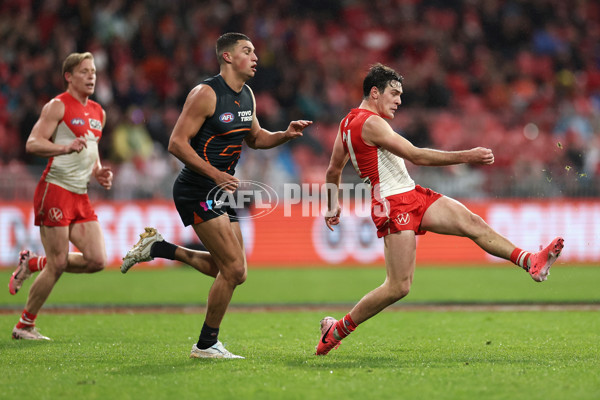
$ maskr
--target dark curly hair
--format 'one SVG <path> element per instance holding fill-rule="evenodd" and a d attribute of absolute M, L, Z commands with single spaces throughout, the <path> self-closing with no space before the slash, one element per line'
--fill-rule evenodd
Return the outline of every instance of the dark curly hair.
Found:
<path fill-rule="evenodd" d="M 368 97 L 373 86 L 377 87 L 378 90 L 383 93 L 388 84 L 392 81 L 397 81 L 401 83 L 403 82 L 403 77 L 391 68 L 380 63 L 372 65 L 363 82 L 363 94 L 364 98 Z"/>

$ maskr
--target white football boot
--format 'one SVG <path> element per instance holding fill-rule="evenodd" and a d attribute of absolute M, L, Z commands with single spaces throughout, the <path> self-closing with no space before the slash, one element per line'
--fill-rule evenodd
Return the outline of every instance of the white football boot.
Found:
<path fill-rule="evenodd" d="M 36 328 L 33 326 L 29 328 L 24 328 L 20 329 L 15 326 L 12 332 L 12 339 L 33 340 L 51 340 L 50 338 L 45 336 L 38 332 Z"/>
<path fill-rule="evenodd" d="M 144 232 L 140 236 L 140 240 L 127 253 L 120 268 L 122 273 L 125 273 L 136 264 L 142 262 L 146 262 L 154 259 L 150 255 L 151 246 L 156 242 L 164 240 L 160 233 L 154 228 L 146 227 Z"/>
<path fill-rule="evenodd" d="M 217 343 L 210 347 L 206 349 L 199 349 L 196 344 L 194 344 L 191 351 L 190 358 L 217 358 L 240 359 L 244 359 L 245 357 L 233 354 L 224 348 L 223 344 L 218 340 Z"/>

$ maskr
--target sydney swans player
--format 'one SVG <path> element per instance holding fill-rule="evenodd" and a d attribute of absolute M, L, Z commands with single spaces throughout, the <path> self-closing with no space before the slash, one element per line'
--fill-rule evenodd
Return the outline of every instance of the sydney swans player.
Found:
<path fill-rule="evenodd" d="M 63 62 L 63 77 L 67 90 L 46 104 L 26 143 L 26 152 L 50 159 L 34 194 L 35 225 L 40 227 L 40 233 L 46 256 L 38 256 L 27 250 L 21 252 L 19 265 L 9 281 L 10 294 L 16 294 L 25 280 L 35 271 L 41 271 L 30 288 L 28 300 L 19 322 L 13 330 L 12 336 L 16 339 L 44 340 L 49 338 L 40 334 L 35 328 L 35 318 L 63 272 L 80 273 L 92 273 L 102 270 L 106 263 L 105 243 L 98 220 L 87 194 L 88 184 L 92 176 L 107 190 L 111 188 L 113 176 L 111 169 L 101 164 L 97 148 L 105 121 L 105 113 L 99 104 L 88 98 L 95 92 L 96 70 L 92 53 L 71 53 Z M 79 252 L 69 252 L 69 241 L 75 245 Z"/>
<path fill-rule="evenodd" d="M 544 249 L 536 253 L 525 252 L 496 232 L 482 219 L 457 201 L 416 184 L 408 174 L 404 159 L 417 165 L 440 166 L 466 163 L 488 165 L 495 161 L 491 149 L 479 147 L 461 151 L 442 151 L 415 147 L 406 139 L 394 132 L 387 120 L 393 118 L 401 103 L 403 78 L 392 69 L 381 64 L 376 64 L 370 69 L 363 82 L 363 99 L 358 108 L 352 109 L 341 122 L 326 176 L 327 183 L 337 188 L 340 184 L 342 169 L 349 160 L 361 178 L 372 186 L 372 218 L 377 228 L 377 235 L 384 238 L 386 278 L 383 284 L 365 295 L 348 314 L 338 321 L 331 317 L 321 319 L 321 338 L 316 349 L 316 355 L 326 355 L 360 324 L 407 295 L 412 283 L 416 261 L 416 235 L 422 235 L 429 231 L 441 234 L 467 237 L 488 253 L 510 261 L 529 272 L 534 280 L 540 282 L 547 279 L 549 268 L 559 255 L 563 247 L 563 238 L 557 237 Z M 329 229 L 340 223 L 341 210 L 336 189 L 328 193 L 328 210 L 325 217 L 325 223 Z"/>

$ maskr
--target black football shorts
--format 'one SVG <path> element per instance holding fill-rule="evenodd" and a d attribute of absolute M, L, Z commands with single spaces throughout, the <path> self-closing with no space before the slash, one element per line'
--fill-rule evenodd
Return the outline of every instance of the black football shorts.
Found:
<path fill-rule="evenodd" d="M 184 225 L 187 226 L 194 224 L 201 223 L 228 213 L 231 222 L 237 222 L 237 214 L 227 201 L 223 201 L 223 193 L 215 184 L 209 185 L 188 184 L 176 178 L 173 188 L 173 197 L 176 208 Z"/>

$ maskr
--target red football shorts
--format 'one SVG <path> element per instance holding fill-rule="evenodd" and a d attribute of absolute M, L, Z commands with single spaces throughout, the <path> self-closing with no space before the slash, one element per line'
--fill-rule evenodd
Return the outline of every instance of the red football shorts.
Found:
<path fill-rule="evenodd" d="M 34 196 L 35 226 L 48 226 L 52 227 L 61 226 L 68 226 L 74 223 L 80 223 L 99 220 L 93 209 L 87 194 L 76 194 L 54 184 L 41 181 L 36 188 Z"/>
<path fill-rule="evenodd" d="M 427 231 L 421 231 L 420 227 L 423 216 L 426 210 L 437 200 L 443 196 L 432 190 L 416 185 L 414 190 L 387 197 L 380 200 L 372 199 L 372 218 L 377 228 L 377 236 L 380 238 L 399 231 L 412 230 L 418 235 L 423 235 Z"/>

